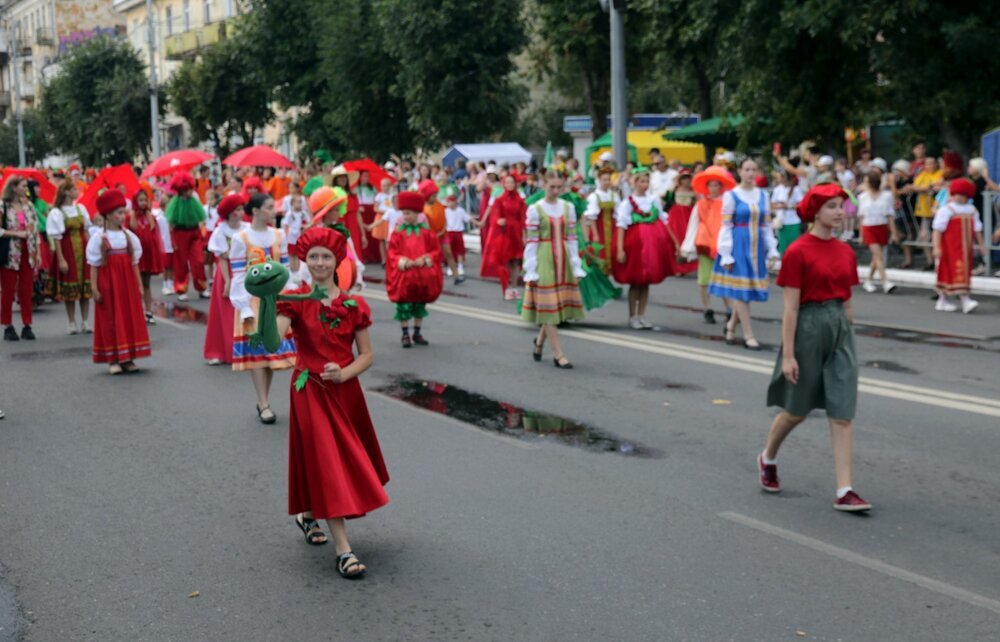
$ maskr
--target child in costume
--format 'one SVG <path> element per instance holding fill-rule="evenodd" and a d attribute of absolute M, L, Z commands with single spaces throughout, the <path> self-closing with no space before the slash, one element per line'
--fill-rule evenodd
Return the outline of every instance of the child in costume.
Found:
<path fill-rule="evenodd" d="M 309 223 L 311 218 L 307 211 L 304 197 L 299 193 L 297 187 L 292 187 L 292 194 L 286 196 L 287 202 L 287 207 L 284 211 L 282 222 L 282 228 L 289 242 L 290 266 L 292 274 L 298 274 L 300 267 L 294 247 L 302 232 Z"/>
<path fill-rule="evenodd" d="M 983 225 L 976 207 L 971 201 L 976 195 L 975 183 L 965 178 L 955 178 L 949 186 L 949 201 L 935 213 L 931 227 L 933 231 L 933 255 L 937 264 L 937 288 L 939 297 L 935 307 L 937 311 L 951 312 L 958 309 L 949 297 L 956 294 L 960 297 L 962 313 L 969 314 L 978 307 L 978 302 L 970 298 L 972 269 L 974 261 L 973 242 L 977 244 L 983 257 L 986 251 L 983 233 Z"/>
<path fill-rule="evenodd" d="M 670 254 L 672 274 L 677 275 L 689 274 L 697 270 L 696 264 L 683 261 L 680 249 L 683 240 L 693 211 L 697 195 L 692 188 L 692 181 L 693 177 L 691 171 L 685 168 L 680 170 L 676 178 L 676 183 L 674 188 L 668 192 L 663 204 L 667 214 L 667 227 L 672 250 Z"/>
<path fill-rule="evenodd" d="M 359 518 L 389 502 L 384 489 L 389 477 L 358 378 L 372 363 L 372 350 L 368 330 L 372 318 L 365 300 L 348 294 L 337 281 L 337 269 L 346 259 L 346 238 L 326 227 L 313 227 L 304 232 L 296 246 L 299 257 L 307 266 L 315 289 L 325 291 L 325 298 L 277 302 L 277 331 L 283 336 L 289 329 L 298 346 L 290 394 L 289 442 L 289 509 L 309 545 L 323 545 L 329 541 L 316 520 L 325 519 L 334 542 L 339 574 L 346 579 L 360 579 L 367 570 L 355 554 L 348 539 L 345 520 Z"/>
<path fill-rule="evenodd" d="M 153 193 L 154 197 L 151 209 L 154 217 L 160 234 L 161 241 L 161 245 L 163 252 L 163 275 L 161 291 L 162 296 L 170 296 L 174 294 L 173 268 L 173 249 L 169 226 L 163 209 L 159 206 L 155 197 L 160 192 L 155 189 Z"/>
<path fill-rule="evenodd" d="M 248 292 L 245 287 L 246 274 L 251 265 L 269 259 L 284 265 L 288 264 L 288 247 L 287 240 L 281 230 L 272 226 L 275 220 L 274 201 L 269 195 L 259 192 L 252 196 L 244 207 L 244 214 L 251 218 L 250 226 L 232 236 L 229 254 L 229 261 L 232 272 L 229 298 L 237 313 L 234 320 L 233 345 L 233 371 L 250 371 L 257 399 L 257 413 L 261 423 L 274 424 L 277 419 L 269 404 L 269 395 L 274 371 L 292 368 L 295 353 L 295 344 L 291 338 L 284 338 L 277 351 L 269 352 L 262 347 L 251 343 L 249 336 L 257 332 L 259 300 Z"/>
<path fill-rule="evenodd" d="M 410 348 L 413 343 L 423 346 L 428 344 L 422 333 L 422 321 L 427 315 L 426 304 L 434 302 L 439 296 L 443 287 L 443 273 L 441 267 L 441 251 L 437 236 L 428 225 L 419 222 L 419 214 L 426 209 L 422 194 L 414 192 L 401 192 L 397 197 L 402 219 L 391 237 L 387 251 L 386 286 L 389 300 L 395 303 L 395 320 L 400 321 L 402 332 L 401 343 L 404 348 Z M 409 327 L 411 318 L 413 322 L 413 336 L 411 341 Z"/>
<path fill-rule="evenodd" d="M 213 231 L 208 243 L 208 248 L 216 258 L 216 269 L 208 318 L 203 353 L 206 362 L 210 365 L 228 364 L 232 363 L 235 319 L 235 310 L 229 298 L 231 290 L 232 276 L 229 260 L 229 254 L 233 237 L 246 229 L 248 225 L 242 221 L 245 203 L 240 193 L 227 195 L 219 204 L 218 209 L 220 220 Z"/>
<path fill-rule="evenodd" d="M 133 360 L 151 356 L 151 346 L 142 306 L 143 291 L 139 270 L 142 248 L 138 236 L 124 228 L 127 201 L 118 189 L 107 189 L 98 196 L 97 208 L 104 221 L 103 229 L 89 237 L 86 254 L 95 305 L 95 320 L 93 340 L 93 362 L 108 363 L 110 374 L 132 373 L 138 370 Z"/>
<path fill-rule="evenodd" d="M 339 268 L 339 281 L 345 289 L 363 289 L 363 274 L 365 267 L 351 240 L 351 233 L 343 222 L 349 196 L 344 190 L 338 187 L 328 187 L 322 186 L 313 191 L 309 198 L 309 208 L 313 215 L 311 226 L 321 226 L 336 230 L 348 240 L 347 257 Z"/>
<path fill-rule="evenodd" d="M 697 276 L 705 324 L 716 324 L 714 311 L 711 307 L 709 288 L 714 262 L 717 255 L 717 243 L 722 221 L 722 196 L 724 192 L 735 187 L 735 181 L 725 168 L 714 165 L 695 175 L 692 181 L 692 188 L 702 197 L 697 202 L 689 220 L 687 229 L 681 248 L 681 253 L 690 261 L 698 260 Z M 723 299 L 728 310 L 730 305 L 728 299 Z"/>
<path fill-rule="evenodd" d="M 371 236 L 379 242 L 380 262 L 384 267 L 386 263 L 387 241 L 392 228 L 385 219 L 386 214 L 394 208 L 393 201 L 394 197 L 391 179 L 386 178 L 381 181 L 380 190 L 376 195 L 374 204 L 376 213 L 375 218 L 369 229 Z"/>
<path fill-rule="evenodd" d="M 446 209 L 445 208 L 447 241 L 457 265 L 457 275 L 463 278 L 465 274 L 464 267 L 466 252 L 464 241 L 464 235 L 466 228 L 471 222 L 471 218 L 464 208 L 458 205 L 458 195 L 453 190 L 445 197 Z"/>
<path fill-rule="evenodd" d="M 849 197 L 838 184 L 826 183 L 811 188 L 797 208 L 803 222 L 813 224 L 811 230 L 792 244 L 783 259 L 777 282 L 784 290 L 784 311 L 782 327 L 782 344 L 767 393 L 767 405 L 783 408 L 772 423 L 765 450 L 757 457 L 760 484 L 765 491 L 775 493 L 781 490 L 776 463 L 779 449 L 786 437 L 815 409 L 825 409 L 830 424 L 837 488 L 833 506 L 836 510 L 853 512 L 870 510 L 872 506 L 854 491 L 852 485 L 852 423 L 855 413 L 858 388 L 858 367 L 854 348 L 852 286 L 859 284 L 856 256 L 850 246 L 836 238 L 835 233 L 844 223 L 843 203 Z"/>
<path fill-rule="evenodd" d="M 90 218 L 86 208 L 75 203 L 80 194 L 75 182 L 67 178 L 60 184 L 47 220 L 47 232 L 56 258 L 50 279 L 49 291 L 54 300 L 64 302 L 68 321 L 67 334 L 73 335 L 79 332 L 89 332 L 89 311 L 92 294 L 89 272 L 86 262 L 85 251 L 89 237 L 87 228 Z M 82 321 L 77 325 L 75 311 L 78 302 Z"/>
<path fill-rule="evenodd" d="M 377 215 L 376 199 L 377 191 L 371 183 L 370 175 L 368 171 L 359 172 L 358 184 L 354 190 L 357 196 L 363 234 L 369 239 L 362 253 L 362 261 L 366 263 L 382 260 L 378 242 L 371 237 L 370 233 L 374 226 Z"/>
<path fill-rule="evenodd" d="M 125 226 L 136 235 L 140 242 L 142 253 L 139 265 L 140 276 L 143 289 L 143 300 L 146 321 L 148 325 L 155 325 L 155 318 L 153 314 L 153 302 L 151 286 L 151 277 L 163 273 L 165 260 L 162 248 L 162 241 L 156 218 L 151 209 L 152 197 L 152 191 L 147 183 L 134 196 L 132 211 L 129 213 Z"/>
<path fill-rule="evenodd" d="M 437 183 L 430 179 L 426 179 L 420 182 L 418 189 L 419 194 L 424 198 L 425 203 L 423 211 L 428 226 L 437 238 L 440 250 L 449 273 L 455 275 L 454 285 L 459 285 L 465 281 L 464 275 L 457 275 L 457 265 L 450 246 L 446 241 L 446 225 L 445 206 L 440 200 L 440 188 Z M 400 206 L 400 210 L 405 209 Z"/>
<path fill-rule="evenodd" d="M 753 335 L 749 305 L 751 301 L 767 301 L 769 292 L 768 266 L 778 259 L 777 244 L 770 226 L 768 193 L 754 185 L 758 170 L 755 160 L 747 157 L 740 166 L 740 184 L 723 195 L 722 220 L 717 246 L 718 255 L 715 261 L 709 291 L 711 295 L 732 299 L 734 311 L 726 326 L 725 339 L 727 344 L 735 344 L 735 324 L 742 324 L 745 349 L 760 350 L 760 345 Z"/>
<path fill-rule="evenodd" d="M 802 200 L 803 194 L 802 190 L 798 185 L 797 177 L 788 172 L 782 172 L 779 184 L 774 187 L 771 197 L 771 206 L 773 214 L 772 225 L 778 233 L 778 253 L 783 256 L 788 247 L 802 234 L 802 224 L 796 210 L 798 203 Z"/>
<path fill-rule="evenodd" d="M 527 204 L 517 191 L 517 183 L 514 176 L 508 175 L 501 180 L 502 192 L 489 206 L 484 216 L 480 221 L 480 226 L 488 226 L 488 244 L 484 251 L 488 255 L 485 260 L 494 266 L 499 277 L 504 300 L 516 300 L 521 296 L 515 287 L 517 283 L 519 267 L 523 259 L 524 236 L 524 223 L 526 216 Z"/>
<path fill-rule="evenodd" d="M 175 195 L 167 205 L 166 217 L 170 226 L 172 243 L 174 251 L 175 290 L 180 301 L 188 301 L 188 280 L 189 272 L 195 288 L 201 298 L 208 298 L 204 261 L 204 247 L 201 229 L 206 219 L 205 211 L 194 192 L 195 184 L 194 178 L 188 172 L 179 172 L 172 178 L 170 186 Z"/>
<path fill-rule="evenodd" d="M 616 224 L 615 211 L 621 202 L 621 198 L 611 185 L 615 167 L 606 163 L 598 170 L 597 187 L 587 198 L 587 208 L 584 213 L 584 227 L 587 233 L 586 240 L 593 244 L 599 269 L 606 275 L 611 274 L 615 253 Z"/>
<path fill-rule="evenodd" d="M 540 326 L 539 332 L 533 343 L 533 359 L 541 362 L 545 340 L 549 341 L 553 347 L 554 365 L 561 369 L 571 369 L 573 365 L 562 350 L 557 327 L 562 322 L 584 319 L 583 304 L 577 280 L 586 276 L 581 260 L 577 240 L 577 219 L 575 210 L 569 202 L 559 198 L 564 186 L 564 178 L 551 169 L 546 175 L 544 199 L 535 203 L 528 209 L 526 221 L 526 242 L 524 250 L 524 271 L 525 291 L 521 308 L 521 319 Z"/>
<path fill-rule="evenodd" d="M 649 192 L 650 168 L 641 166 L 633 171 L 635 192 L 620 204 L 616 211 L 616 260 L 612 270 L 616 281 L 630 286 L 628 295 L 629 325 L 632 329 L 652 329 L 653 325 L 646 320 L 645 313 L 649 295 L 649 286 L 663 282 L 672 272 L 672 262 L 673 247 L 667 227 L 667 215 L 658 196 Z"/>

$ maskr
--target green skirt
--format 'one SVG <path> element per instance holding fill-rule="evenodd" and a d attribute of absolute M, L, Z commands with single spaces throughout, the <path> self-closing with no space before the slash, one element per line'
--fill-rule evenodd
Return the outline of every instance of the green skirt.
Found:
<path fill-rule="evenodd" d="M 799 382 L 794 385 L 787 382 L 782 372 L 782 348 L 779 352 L 767 394 L 767 405 L 781 407 L 791 415 L 803 417 L 815 409 L 825 409 L 828 417 L 841 420 L 853 420 L 856 410 L 858 386 L 858 368 L 855 352 L 853 331 L 844 311 L 842 301 L 830 300 L 822 303 L 806 303 L 799 311 L 794 350 L 799 369 Z"/>
<path fill-rule="evenodd" d="M 621 288 L 616 287 L 613 283 L 601 270 L 598 265 L 591 265 L 585 257 L 582 262 L 583 269 L 587 272 L 586 276 L 578 281 L 579 288 L 584 307 L 588 311 L 602 307 L 610 301 L 620 299 L 623 292 Z"/>
<path fill-rule="evenodd" d="M 782 256 L 790 245 L 802 235 L 802 223 L 797 224 L 785 224 L 778 232 L 778 251 Z"/>

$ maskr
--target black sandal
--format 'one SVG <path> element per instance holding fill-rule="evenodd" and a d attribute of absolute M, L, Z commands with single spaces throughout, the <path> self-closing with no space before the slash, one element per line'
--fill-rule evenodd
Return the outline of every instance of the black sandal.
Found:
<path fill-rule="evenodd" d="M 356 555 L 352 551 L 348 551 L 338 556 L 337 561 L 338 571 L 343 578 L 348 579 L 361 579 L 365 574 L 367 569 L 363 567 Z"/>
<path fill-rule="evenodd" d="M 534 361 L 539 362 L 542 360 L 543 350 L 543 346 L 538 344 L 537 339 L 533 339 L 533 349 L 532 354 Z"/>
<path fill-rule="evenodd" d="M 295 524 L 303 531 L 307 544 L 314 546 L 318 546 L 327 544 L 329 540 L 316 520 L 311 518 L 305 518 L 300 514 L 295 517 Z"/>
<path fill-rule="evenodd" d="M 556 368 L 563 369 L 573 369 L 573 365 L 564 355 L 553 359 L 554 364 Z M 565 360 L 565 363 L 561 363 L 561 360 Z"/>
<path fill-rule="evenodd" d="M 269 405 L 262 408 L 257 404 L 257 409 L 259 418 L 262 423 L 267 424 L 272 424 L 276 423 L 277 419 L 275 413 L 271 410 Z M 269 411 L 271 415 L 268 417 L 264 417 L 264 412 Z"/>

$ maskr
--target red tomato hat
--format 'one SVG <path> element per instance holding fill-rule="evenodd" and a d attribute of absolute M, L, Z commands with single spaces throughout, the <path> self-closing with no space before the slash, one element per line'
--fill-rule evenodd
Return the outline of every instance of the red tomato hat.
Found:
<path fill-rule="evenodd" d="M 845 199 L 849 198 L 847 194 L 839 185 L 832 183 L 824 183 L 815 186 L 810 189 L 799 203 L 796 209 L 802 221 L 808 223 L 814 221 L 816 213 L 829 200 L 839 197 Z"/>

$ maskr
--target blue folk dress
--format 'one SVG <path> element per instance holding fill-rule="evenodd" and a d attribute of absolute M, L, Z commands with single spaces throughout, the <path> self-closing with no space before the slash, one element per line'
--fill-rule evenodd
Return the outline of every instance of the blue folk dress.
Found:
<path fill-rule="evenodd" d="M 735 206 L 732 215 L 724 214 L 720 234 L 719 253 L 714 263 L 709 289 L 710 295 L 748 302 L 768 300 L 770 283 L 767 267 L 767 260 L 772 251 L 773 238 L 767 218 L 767 195 L 761 190 L 755 190 L 759 197 L 755 203 L 746 202 L 739 194 L 740 190 L 736 189 L 726 193 L 733 198 Z M 725 257 L 722 239 L 727 230 L 731 234 L 732 244 L 731 255 L 734 261 L 731 271 L 724 268 L 721 263 Z"/>

